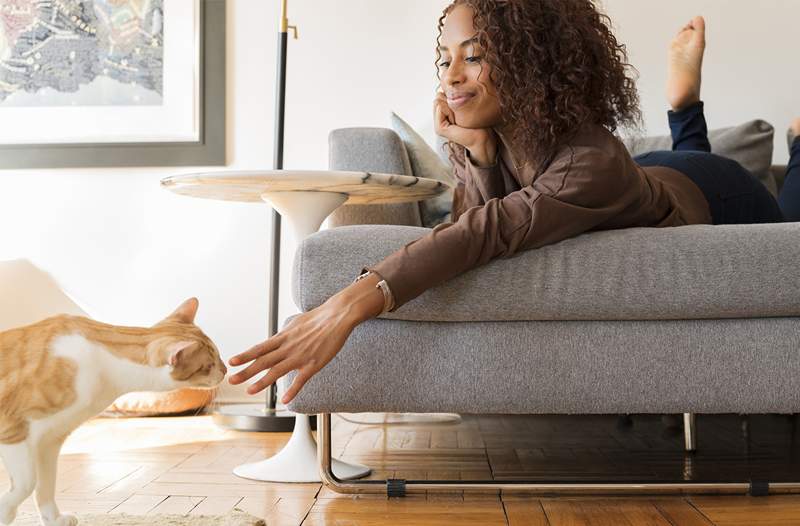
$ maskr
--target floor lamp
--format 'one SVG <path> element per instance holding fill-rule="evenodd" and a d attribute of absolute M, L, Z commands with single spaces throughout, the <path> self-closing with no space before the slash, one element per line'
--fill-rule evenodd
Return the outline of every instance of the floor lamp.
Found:
<path fill-rule="evenodd" d="M 285 410 L 277 410 L 277 387 L 275 383 L 267 390 L 265 404 L 234 404 L 220 407 L 213 414 L 214 421 L 219 425 L 228 428 L 243 431 L 279 432 L 293 431 L 295 422 L 295 414 Z M 287 11 L 287 0 L 282 0 L 280 27 L 278 37 L 278 49 L 274 154 L 273 169 L 278 170 L 283 169 L 284 132 L 287 46 L 289 29 L 293 30 L 294 38 L 297 39 L 297 27 L 288 24 Z M 268 327 L 268 337 L 277 334 L 278 324 L 281 228 L 281 216 L 273 207 L 272 212 L 272 227 L 270 237 L 270 299 Z M 315 419 L 312 419 L 312 428 L 315 427 Z"/>

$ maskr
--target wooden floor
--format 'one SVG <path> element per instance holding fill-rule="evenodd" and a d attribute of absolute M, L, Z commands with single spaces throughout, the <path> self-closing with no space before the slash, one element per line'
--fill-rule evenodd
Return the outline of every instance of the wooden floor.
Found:
<path fill-rule="evenodd" d="M 72 512 L 154 514 L 221 514 L 236 507 L 266 519 L 268 525 L 493 525 L 532 526 L 625 525 L 703 526 L 800 525 L 800 495 L 781 495 L 757 498 L 722 496 L 591 498 L 543 498 L 521 495 L 493 495 L 462 493 L 415 495 L 400 499 L 372 496 L 340 496 L 316 484 L 272 484 L 243 481 L 230 473 L 234 466 L 276 453 L 288 439 L 288 434 L 250 434 L 222 430 L 204 417 L 141 419 L 94 419 L 71 435 L 61 458 L 58 486 L 61 509 Z M 334 453 L 343 458 L 368 464 L 376 470 L 372 476 L 414 479 L 462 478 L 467 479 L 507 478 L 648 480 L 738 477 L 746 471 L 771 480 L 800 479 L 796 464 L 795 419 L 779 416 L 754 417 L 747 421 L 735 416 L 699 417 L 699 453 L 691 458 L 682 454 L 680 436 L 666 434 L 658 416 L 633 417 L 633 427 L 619 426 L 616 417 L 467 417 L 458 425 L 399 426 L 383 427 L 354 425 L 334 416 Z M 0 470 L 0 492 L 8 488 L 8 478 Z M 30 498 L 22 508 L 32 512 L 33 504 Z"/>

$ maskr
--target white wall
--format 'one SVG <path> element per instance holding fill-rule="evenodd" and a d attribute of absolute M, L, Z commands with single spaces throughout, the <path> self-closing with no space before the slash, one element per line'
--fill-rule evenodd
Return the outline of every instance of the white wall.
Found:
<path fill-rule="evenodd" d="M 704 68 L 703 96 L 710 128 L 722 127 L 757 118 L 765 119 L 776 127 L 775 163 L 784 163 L 789 159 L 785 136 L 791 119 L 800 115 L 800 67 L 797 60 L 798 34 L 797 22 L 800 18 L 800 3 L 796 0 L 676 0 L 668 3 L 651 0 L 601 0 L 618 28 L 617 36 L 628 45 L 632 62 L 641 73 L 639 85 L 645 119 L 649 132 L 667 134 L 664 97 L 666 45 L 674 34 L 695 14 L 705 15 L 708 25 L 708 43 Z"/>
<path fill-rule="evenodd" d="M 53 275 L 76 300 L 99 320 L 124 324 L 151 324 L 193 294 L 202 300 L 198 321 L 228 357 L 265 338 L 267 313 L 269 210 L 266 206 L 205 201 L 171 195 L 158 187 L 160 177 L 193 171 L 197 168 L 109 170 L 20 170 L 0 172 L 0 259 L 28 258 Z M 290 39 L 285 168 L 325 169 L 327 162 L 327 136 L 330 129 L 347 126 L 388 126 L 388 113 L 394 109 L 433 141 L 431 103 L 436 89 L 433 48 L 436 21 L 447 0 L 290 0 L 290 22 L 299 26 L 299 40 Z M 644 109 L 650 131 L 665 132 L 663 94 L 665 44 L 676 29 L 697 11 L 709 15 L 710 37 L 705 96 L 712 126 L 727 125 L 757 117 L 768 118 L 783 132 L 793 111 L 800 114 L 800 70 L 797 66 L 792 24 L 800 19 L 800 2 L 789 0 L 761 0 L 758 4 L 736 0 L 679 0 L 669 3 L 633 0 L 605 0 L 640 72 Z M 275 60 L 279 2 L 259 0 L 228 0 L 228 109 L 229 169 L 271 168 L 272 160 Z M 294 246 L 284 244 L 280 320 L 297 311 L 290 298 L 289 277 Z M 786 160 L 786 145 L 777 144 L 777 160 Z"/>

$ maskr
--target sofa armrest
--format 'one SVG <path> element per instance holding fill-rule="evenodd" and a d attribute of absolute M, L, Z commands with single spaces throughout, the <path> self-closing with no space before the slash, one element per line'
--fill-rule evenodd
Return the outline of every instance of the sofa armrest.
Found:
<path fill-rule="evenodd" d="M 336 129 L 329 133 L 329 170 L 364 171 L 403 175 L 413 175 L 409 158 L 405 146 L 400 138 L 394 131 L 384 128 L 357 127 Z M 329 228 L 360 224 L 388 224 L 412 226 L 422 226 L 418 202 L 376 205 L 345 205 L 336 210 L 328 219 Z"/>

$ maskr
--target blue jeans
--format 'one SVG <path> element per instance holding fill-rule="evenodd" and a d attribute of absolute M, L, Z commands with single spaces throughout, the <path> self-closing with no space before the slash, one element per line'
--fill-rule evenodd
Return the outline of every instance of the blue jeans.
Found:
<path fill-rule="evenodd" d="M 633 159 L 642 166 L 664 166 L 672 168 L 686 175 L 701 189 L 709 204 L 713 224 L 727 224 L 789 222 L 800 221 L 800 137 L 794 141 L 784 184 L 777 200 L 757 178 L 735 161 L 711 153 L 711 148 L 707 135 L 707 126 L 703 111 L 703 102 L 699 102 L 678 112 L 669 111 L 668 116 L 674 151 L 657 151 L 638 156 Z"/>

